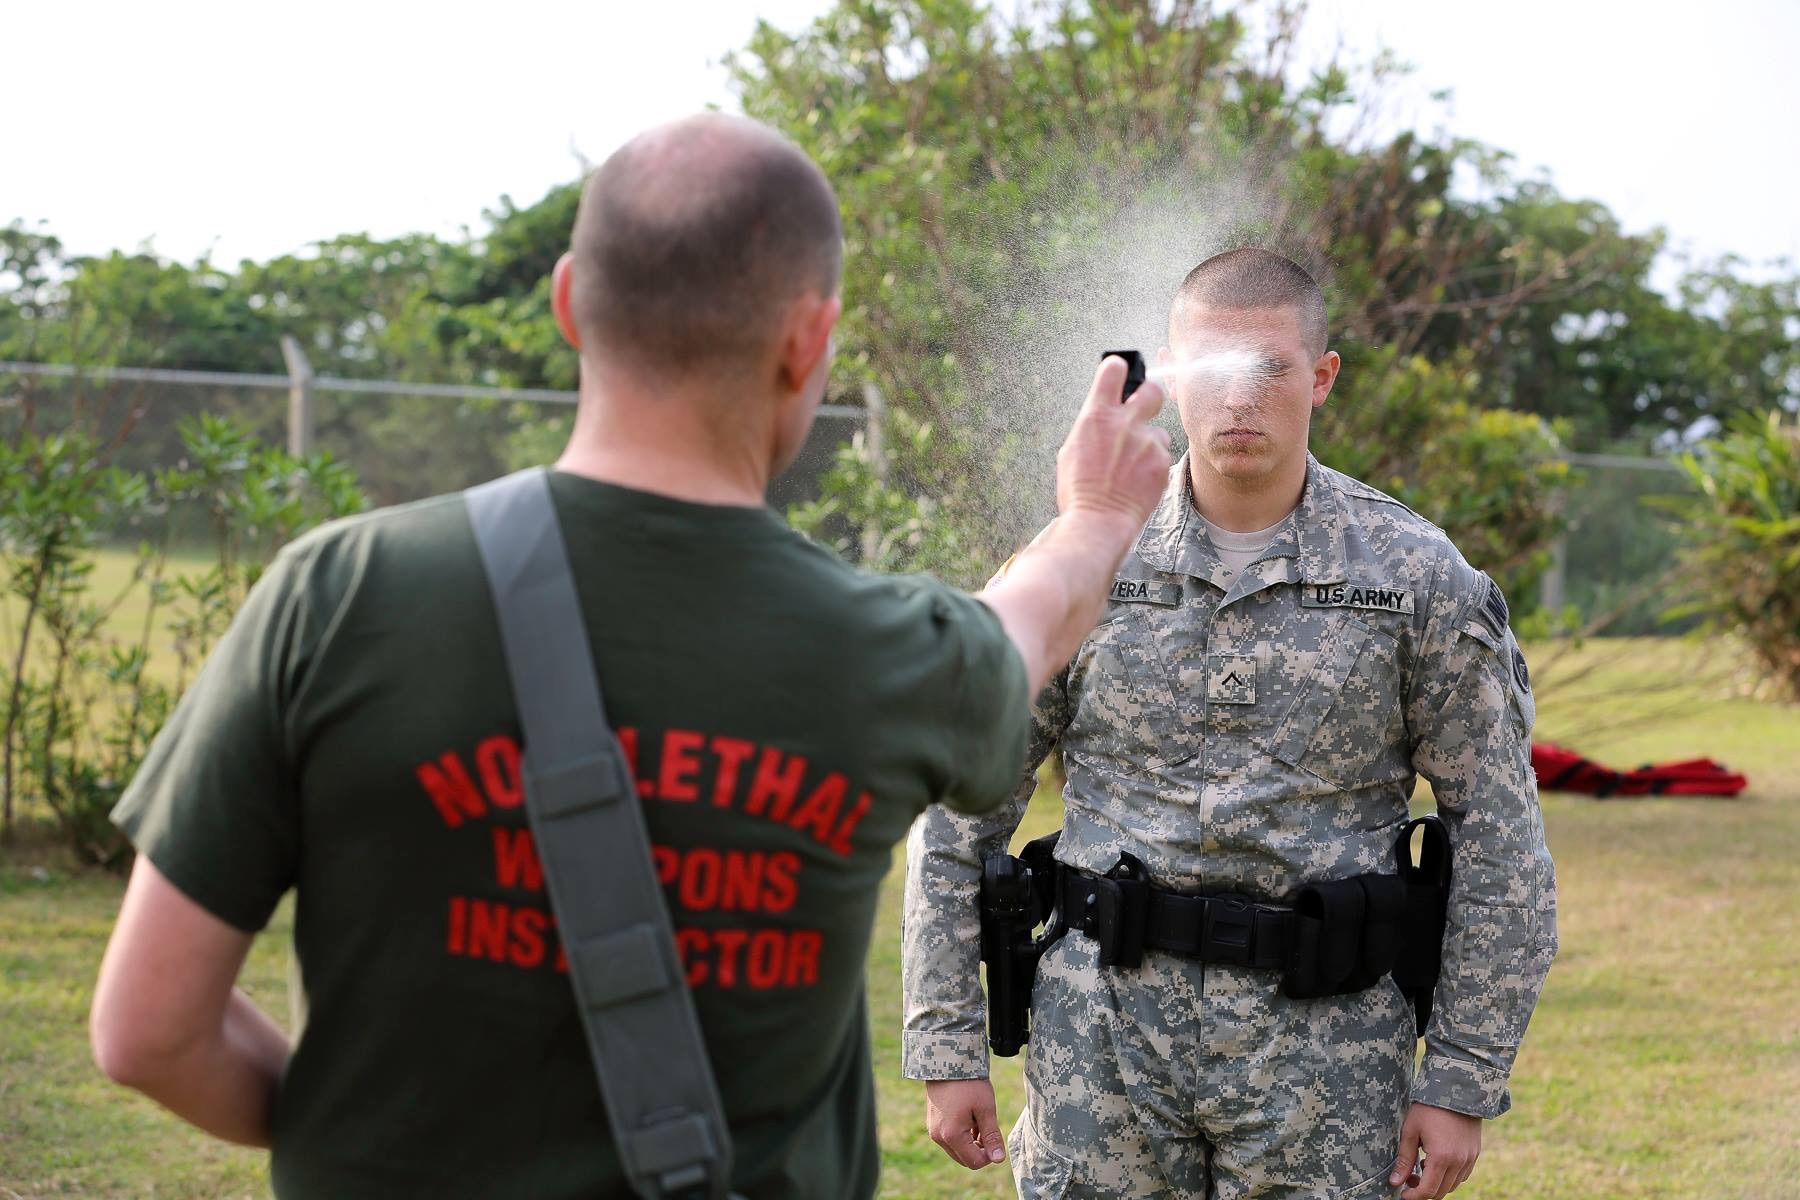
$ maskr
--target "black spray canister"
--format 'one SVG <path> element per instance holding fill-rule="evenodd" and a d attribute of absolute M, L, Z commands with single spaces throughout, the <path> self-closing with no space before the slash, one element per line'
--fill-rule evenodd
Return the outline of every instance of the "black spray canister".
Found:
<path fill-rule="evenodd" d="M 1118 356 L 1126 361 L 1128 369 L 1122 392 L 1121 402 L 1128 398 L 1146 381 L 1147 371 L 1144 356 L 1138 350 L 1109 350 L 1102 353 L 1102 359 L 1111 356 Z"/>

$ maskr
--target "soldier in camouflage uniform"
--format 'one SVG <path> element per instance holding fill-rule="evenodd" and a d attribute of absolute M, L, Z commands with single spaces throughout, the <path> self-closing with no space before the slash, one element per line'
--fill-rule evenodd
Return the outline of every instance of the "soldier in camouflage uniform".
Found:
<path fill-rule="evenodd" d="M 1174 393 L 1191 448 L 1121 569 L 1102 622 L 1037 701 L 1030 767 L 1061 743 L 1067 780 L 1059 862 L 1100 874 L 1131 852 L 1159 890 L 1283 902 L 1306 884 L 1394 870 L 1394 845 L 1417 774 L 1429 780 L 1454 846 L 1454 878 L 1433 1015 L 1416 1077 L 1413 1013 L 1391 976 L 1358 993 L 1295 1001 L 1277 992 L 1278 971 L 1213 964 L 1150 948 L 1140 968 L 1099 967 L 1095 941 L 1072 931 L 1043 957 L 1033 993 L 1025 1110 L 1009 1142 L 1021 1197 L 1184 1197 L 1225 1200 L 1448 1195 L 1473 1168 L 1482 1121 L 1508 1109 L 1507 1077 L 1556 946 L 1554 884 L 1528 752 L 1535 703 L 1499 588 L 1463 559 L 1442 531 L 1391 498 L 1320 464 L 1305 451 L 1310 416 L 1335 381 L 1338 356 L 1324 351 L 1323 299 L 1303 270 L 1276 255 L 1245 249 L 1203 263 L 1185 281 L 1170 321 L 1175 357 L 1224 350 L 1253 367 L 1228 378 L 1176 374 Z M 970 1168 L 1001 1161 L 978 977 L 977 896 L 982 858 L 1005 849 L 1036 783 L 1028 774 L 1009 809 L 978 817 L 933 810 L 916 824 L 909 847 L 904 939 L 904 1074 L 927 1081 L 929 1127 L 946 1152 Z"/>

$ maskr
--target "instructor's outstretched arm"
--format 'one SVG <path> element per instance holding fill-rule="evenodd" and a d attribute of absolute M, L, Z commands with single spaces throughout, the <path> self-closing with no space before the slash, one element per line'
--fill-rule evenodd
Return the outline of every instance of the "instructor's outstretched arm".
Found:
<path fill-rule="evenodd" d="M 907 1013 L 906 1074 L 926 1080 L 928 1134 L 953 1160 L 973 1170 L 1004 1161 L 1004 1148 L 980 1030 L 982 1006 L 975 956 L 975 900 L 983 854 L 1006 847 L 1034 787 L 1034 771 L 1066 726 L 1066 716 L 1047 682 L 1063 669 L 1098 620 L 1114 575 L 1168 483 L 1168 433 L 1148 423 L 1164 402 L 1160 388 L 1148 383 L 1123 404 L 1120 400 L 1125 373 L 1123 359 L 1104 360 L 1086 401 L 1058 456 L 1059 517 L 978 596 L 995 610 L 1024 660 L 1037 703 L 1025 777 L 1011 803 L 992 813 L 965 816 L 934 809 L 921 818 L 909 843 L 905 935 Z"/>
<path fill-rule="evenodd" d="M 1126 367 L 1123 359 L 1111 356 L 1102 362 L 1087 398 L 1056 460 L 1059 518 L 977 597 L 993 609 L 1024 660 L 1033 696 L 1071 658 L 1101 614 L 1115 572 L 1162 494 L 1169 471 L 1169 434 L 1150 423 L 1165 399 L 1159 386 L 1147 382 L 1121 404 Z"/>

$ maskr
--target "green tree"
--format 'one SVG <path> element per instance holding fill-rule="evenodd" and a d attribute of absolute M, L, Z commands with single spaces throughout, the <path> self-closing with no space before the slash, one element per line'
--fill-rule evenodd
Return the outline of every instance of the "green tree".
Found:
<path fill-rule="evenodd" d="M 882 489 L 932 498 L 932 519 L 951 523 L 972 558 L 965 581 L 1012 549 L 1048 511 L 1048 457 L 1099 351 L 1119 337 L 1160 338 L 1168 298 L 1187 268 L 1210 252 L 1250 241 L 1274 246 L 1325 274 L 1336 327 L 1350 344 L 1392 349 L 1364 357 L 1345 389 L 1369 397 L 1416 394 L 1419 372 L 1439 369 L 1463 408 L 1435 426 L 1429 444 L 1465 463 L 1514 471 L 1510 481 L 1483 477 L 1483 508 L 1456 509 L 1472 492 L 1425 487 L 1416 455 L 1398 479 L 1434 518 L 1471 529 L 1503 516 L 1517 523 L 1489 549 L 1501 573 L 1531 572 L 1554 516 L 1524 498 L 1556 442 L 1533 421 L 1506 423 L 1477 413 L 1484 345 L 1461 345 L 1452 326 L 1477 314 L 1492 322 L 1531 298 L 1556 297 L 1574 262 L 1607 258 L 1591 246 L 1563 255 L 1494 220 L 1495 205 L 1456 199 L 1451 180 L 1465 163 L 1498 179 L 1503 158 L 1473 143 L 1402 136 L 1374 144 L 1341 123 L 1358 90 L 1380 90 L 1392 66 L 1323 70 L 1299 88 L 1286 83 L 1299 14 L 1284 4 L 1239 13 L 1196 3 L 1027 4 L 1015 20 L 967 0 L 846 0 L 804 32 L 786 33 L 763 24 L 732 67 L 747 112 L 788 131 L 819 161 L 839 188 L 846 225 L 846 310 L 839 347 L 845 385 L 876 384 L 893 408 L 932 433 L 927 456 L 900 438 Z M 868 497 L 838 503 L 839 516 L 892 511 Z M 1468 442 L 1488 435 L 1506 451 L 1480 455 Z"/>
<path fill-rule="evenodd" d="M 453 354 L 461 374 L 474 381 L 496 386 L 546 387 L 573 390 L 576 385 L 576 360 L 555 326 L 550 307 L 550 275 L 557 259 L 567 249 L 581 190 L 577 181 L 555 187 L 537 202 L 522 208 L 504 196 L 499 207 L 484 214 L 489 228 L 461 260 L 444 287 L 445 311 L 440 331 L 446 349 Z"/>
<path fill-rule="evenodd" d="M 185 464 L 177 469 L 138 474 L 110 461 L 117 438 L 91 424 L 40 436 L 31 426 L 0 444 L 0 577 L 18 620 L 0 643 L 0 839 L 12 835 L 19 796 L 32 799 L 48 811 L 77 855 L 101 865 L 115 865 L 129 852 L 107 817 L 185 685 L 278 547 L 317 522 L 359 510 L 365 502 L 351 475 L 326 455 L 299 460 L 266 445 L 225 419 L 202 417 L 182 424 Z M 94 552 L 106 536 L 138 517 L 183 502 L 201 506 L 214 533 L 216 561 L 202 573 L 171 577 L 168 537 L 142 542 L 131 577 L 115 591 L 102 593 L 94 581 Z M 151 672 L 152 639 L 165 619 L 174 633 L 179 670 L 173 680 Z M 132 597 L 143 600 L 142 618 L 127 628 L 114 618 Z"/>
<path fill-rule="evenodd" d="M 1723 630 L 1739 635 L 1779 690 L 1800 700 L 1800 430 L 1779 409 L 1762 415 L 1738 414 L 1727 429 L 1681 458 L 1681 466 L 1698 491 L 1694 496 L 1670 498 L 1661 503 L 1678 518 L 1688 599 L 1671 613 L 1702 615 L 1707 631 Z"/>
<path fill-rule="evenodd" d="M 1339 383 L 1327 405 L 1314 418 L 1313 448 L 1320 460 L 1391 494 L 1442 526 L 1466 556 L 1494 576 L 1521 613 L 1534 608 L 1537 584 L 1549 562 L 1549 546 L 1563 524 L 1557 493 L 1571 481 L 1558 430 L 1535 415 L 1477 406 L 1481 382 L 1467 353 L 1437 364 L 1420 355 L 1403 356 L 1392 346 L 1365 348 L 1348 345 Z"/>
<path fill-rule="evenodd" d="M 441 329 L 447 305 L 442 295 L 447 277 L 465 269 L 469 249 L 422 234 L 379 241 L 364 234 L 346 234 L 313 244 L 304 253 L 284 255 L 263 263 L 243 262 L 231 281 L 232 296 L 264 319 L 271 330 L 297 338 L 318 374 L 343 377 L 447 381 L 450 358 Z M 271 358 L 265 370 L 284 371 L 278 347 L 262 347 Z"/>

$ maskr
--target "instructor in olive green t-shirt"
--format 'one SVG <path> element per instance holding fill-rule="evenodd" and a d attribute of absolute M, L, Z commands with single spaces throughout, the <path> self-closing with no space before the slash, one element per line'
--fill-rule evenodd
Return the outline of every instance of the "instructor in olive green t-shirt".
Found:
<path fill-rule="evenodd" d="M 932 802 L 980 811 L 1004 800 L 1023 759 L 1029 700 L 1093 625 L 1116 567 L 1162 489 L 1168 438 L 1146 423 L 1163 399 L 1153 384 L 1120 405 L 1123 363 L 1105 363 L 1058 459 L 1059 522 L 995 585 L 974 599 L 922 577 L 888 578 L 852 569 L 791 531 L 762 502 L 768 481 L 801 446 L 825 389 L 842 251 L 835 197 L 817 166 L 777 134 L 744 119 L 705 114 L 645 132 L 595 170 L 552 290 L 558 323 L 581 355 L 576 429 L 550 480 L 612 726 L 636 777 L 655 860 L 735 1145 L 733 1189 L 750 1197 L 872 1197 L 879 1169 L 862 975 L 878 884 L 911 820 Z M 92 1017 L 93 1050 L 104 1071 L 220 1138 L 269 1148 L 280 1197 L 593 1197 L 625 1194 L 521 799 L 521 737 L 492 606 L 461 497 L 447 496 L 336 523 L 295 542 L 267 572 L 158 740 L 114 816 L 140 851 L 99 979 Z M 289 888 L 296 890 L 295 946 L 310 1015 L 296 1043 L 233 986 L 253 936 Z"/>

